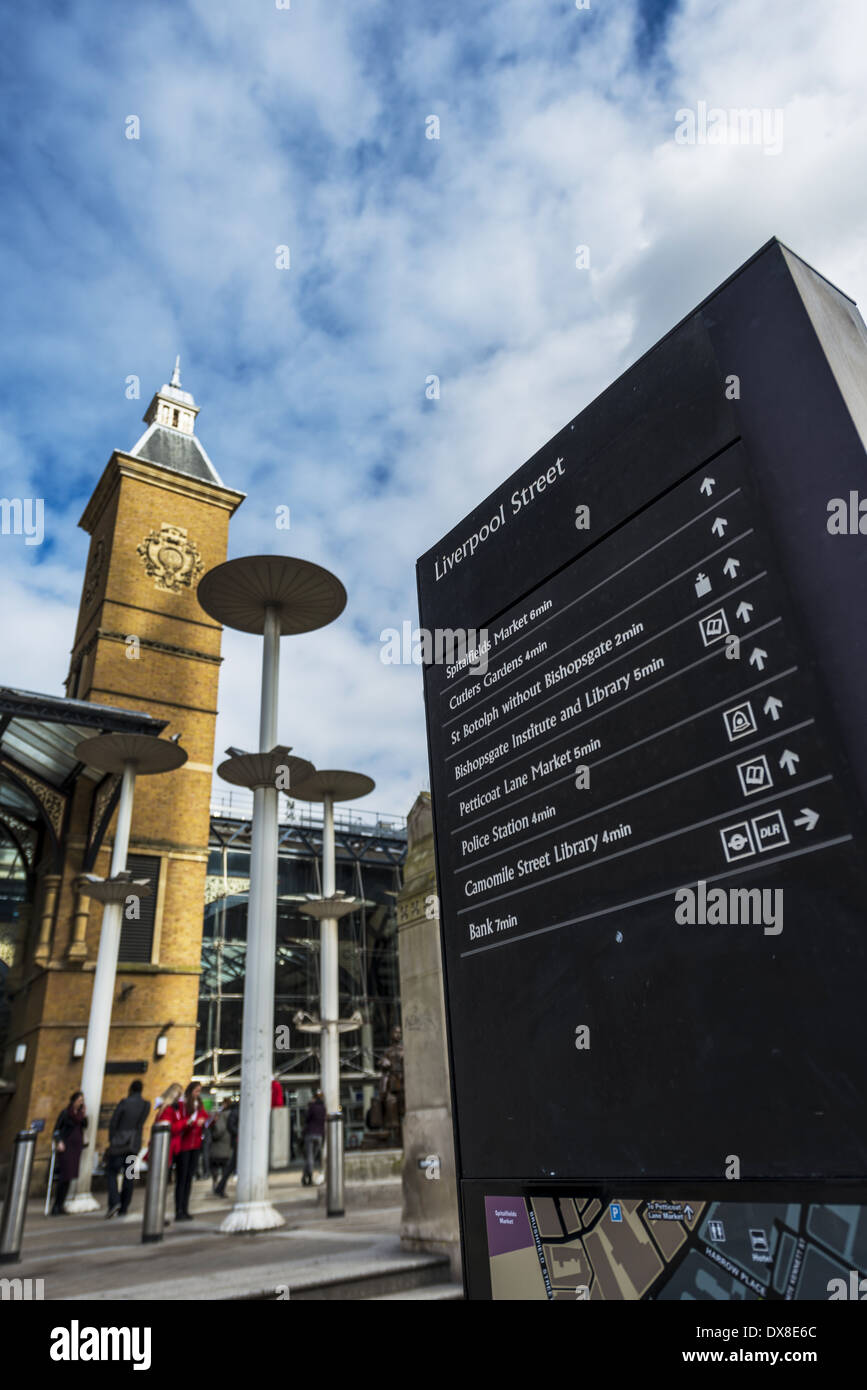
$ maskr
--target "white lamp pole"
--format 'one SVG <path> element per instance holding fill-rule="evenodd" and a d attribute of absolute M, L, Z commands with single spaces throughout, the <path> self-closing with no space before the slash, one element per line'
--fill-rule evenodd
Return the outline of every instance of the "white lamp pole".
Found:
<path fill-rule="evenodd" d="M 241 1095 L 239 1117 L 236 1203 L 223 1225 L 224 1230 L 266 1229 L 284 1223 L 268 1200 L 268 1159 L 270 1135 L 270 1087 L 273 1061 L 274 965 L 276 954 L 276 919 L 278 840 L 277 789 L 274 783 L 254 787 L 242 1037 Z M 265 608 L 260 718 L 259 750 L 265 754 L 276 745 L 279 672 L 279 617 L 274 606 Z"/>
<path fill-rule="evenodd" d="M 320 925 L 321 961 L 321 1014 L 323 1025 L 321 1040 L 321 1064 L 322 1086 L 327 1113 L 335 1115 L 340 1109 L 339 1054 L 339 1040 L 337 1028 L 339 1003 L 338 917 L 323 918 Z M 335 892 L 335 850 L 333 797 L 326 792 L 323 802 L 322 878 L 323 898 L 331 899 Z"/>
<path fill-rule="evenodd" d="M 320 1019 L 316 1027 L 321 1035 L 321 1085 L 329 1121 L 328 1133 L 329 1145 L 340 1144 L 340 1153 L 335 1153 L 329 1148 L 326 1167 L 327 1183 L 327 1211 L 329 1216 L 343 1216 L 343 1125 L 340 1100 L 340 1033 L 357 1029 L 362 1022 L 359 1014 L 344 1022 L 339 1021 L 339 951 L 338 920 L 359 905 L 357 899 L 339 897 L 335 891 L 335 857 L 334 802 L 352 800 L 370 793 L 375 787 L 373 780 L 363 774 L 336 770 L 319 770 L 309 779 L 293 788 L 293 798 L 323 803 L 322 858 L 322 898 L 311 902 L 303 910 L 320 919 Z"/>

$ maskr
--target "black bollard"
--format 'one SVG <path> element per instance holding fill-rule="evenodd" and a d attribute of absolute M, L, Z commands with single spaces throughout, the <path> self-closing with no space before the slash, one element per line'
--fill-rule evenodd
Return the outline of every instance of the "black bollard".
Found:
<path fill-rule="evenodd" d="M 344 1118 L 342 1112 L 327 1115 L 326 1181 L 327 1217 L 344 1216 Z"/>
<path fill-rule="evenodd" d="M 13 1263 L 19 1261 L 30 1181 L 37 1137 L 36 1130 L 19 1131 L 15 1138 L 12 1164 L 0 1228 L 0 1263 Z"/>
<path fill-rule="evenodd" d="M 142 1230 L 142 1244 L 162 1241 L 165 1221 L 165 1206 L 169 1168 L 169 1153 L 171 1137 L 171 1127 L 166 1121 L 153 1124 L 149 1147 L 147 1180 Z"/>

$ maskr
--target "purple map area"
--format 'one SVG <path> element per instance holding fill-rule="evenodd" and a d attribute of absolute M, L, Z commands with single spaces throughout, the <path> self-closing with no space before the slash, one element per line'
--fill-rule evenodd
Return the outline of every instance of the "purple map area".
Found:
<path fill-rule="evenodd" d="M 485 1202 L 488 1244 L 490 1258 L 534 1245 L 534 1241 L 524 1201 L 521 1197 L 495 1197 L 485 1196 Z"/>

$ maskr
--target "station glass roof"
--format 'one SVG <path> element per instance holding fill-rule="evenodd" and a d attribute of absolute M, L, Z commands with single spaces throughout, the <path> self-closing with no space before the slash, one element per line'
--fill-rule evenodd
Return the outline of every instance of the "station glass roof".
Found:
<path fill-rule="evenodd" d="M 95 781 L 101 780 L 102 774 L 84 767 L 75 757 L 74 749 L 79 742 L 97 732 L 122 731 L 158 735 L 167 723 L 141 711 L 133 711 L 89 701 L 74 700 L 0 686 L 0 751 L 17 766 L 59 789 L 80 775 Z M 14 790 L 4 779 L 2 803 L 8 805 L 8 793 Z"/>

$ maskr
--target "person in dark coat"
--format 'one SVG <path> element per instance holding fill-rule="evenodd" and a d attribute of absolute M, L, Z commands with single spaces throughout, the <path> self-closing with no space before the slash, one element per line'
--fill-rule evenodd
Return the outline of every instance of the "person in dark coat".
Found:
<path fill-rule="evenodd" d="M 134 1184 L 134 1165 L 141 1147 L 143 1127 L 150 1110 L 149 1102 L 142 1097 L 142 1081 L 136 1079 L 130 1084 L 128 1096 L 120 1101 L 116 1107 L 109 1123 L 109 1146 L 106 1166 L 108 1195 L 107 1217 L 123 1217 L 127 1214 L 132 1198 Z M 119 1174 L 123 1174 L 120 1196 L 118 1192 L 117 1179 Z"/>
<path fill-rule="evenodd" d="M 311 1185 L 313 1170 L 320 1166 L 325 1130 L 326 1112 L 322 1090 L 316 1092 L 306 1111 L 303 1139 L 305 1156 L 302 1180 L 302 1185 Z"/>
<path fill-rule="evenodd" d="M 239 1101 L 232 1101 L 220 1114 L 225 1116 L 226 1133 L 229 1145 L 229 1156 L 223 1160 L 222 1170 L 219 1180 L 215 1182 L 214 1189 L 215 1194 L 221 1197 L 226 1197 L 226 1185 L 237 1165 L 237 1155 L 239 1124 Z"/>
<path fill-rule="evenodd" d="M 210 1166 L 209 1170 L 212 1181 L 212 1189 L 216 1192 L 224 1166 L 232 1158 L 233 1142 L 228 1127 L 228 1116 L 231 1104 L 230 1099 L 225 1097 L 220 1109 L 213 1118 L 207 1132 L 210 1136 L 209 1157 Z"/>
<path fill-rule="evenodd" d="M 71 1095 L 69 1104 L 58 1117 L 53 1136 L 56 1147 L 57 1160 L 56 1167 L 57 1184 L 54 1204 L 50 1215 L 65 1215 L 64 1206 L 71 1182 L 78 1177 L 81 1154 L 85 1143 L 84 1132 L 88 1124 L 83 1093 L 78 1090 Z"/>

